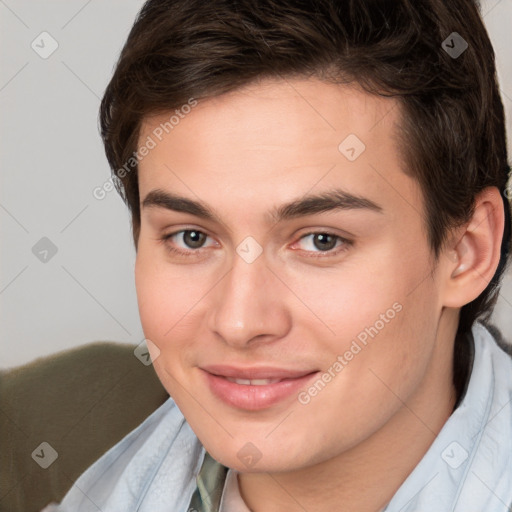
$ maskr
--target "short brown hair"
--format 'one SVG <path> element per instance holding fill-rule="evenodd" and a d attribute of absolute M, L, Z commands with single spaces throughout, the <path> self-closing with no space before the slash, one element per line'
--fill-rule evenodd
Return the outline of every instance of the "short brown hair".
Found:
<path fill-rule="evenodd" d="M 200 99 L 219 95 L 264 78 L 314 77 L 338 83 L 357 83 L 370 93 L 398 98 L 401 106 L 401 148 L 408 170 L 418 181 L 424 194 L 429 241 L 436 258 L 450 227 L 466 222 L 472 215 L 476 194 L 488 186 L 496 186 L 504 198 L 506 224 L 500 264 L 492 281 L 480 296 L 461 310 L 458 338 L 468 332 L 476 319 L 487 320 L 496 301 L 510 246 L 510 206 L 505 193 L 510 170 L 507 157 L 504 113 L 496 77 L 494 52 L 475 0 L 244 0 L 148 0 L 142 8 L 129 35 L 101 104 L 100 124 L 107 157 L 114 174 L 128 162 L 136 149 L 142 119 L 147 115 L 166 112 L 184 105 L 192 98 Z M 119 191 L 131 210 L 134 241 L 138 240 L 140 215 L 137 167 L 135 162 L 132 172 L 123 172 L 116 182 Z M 449 51 L 456 42 L 465 50 L 459 56 Z"/>

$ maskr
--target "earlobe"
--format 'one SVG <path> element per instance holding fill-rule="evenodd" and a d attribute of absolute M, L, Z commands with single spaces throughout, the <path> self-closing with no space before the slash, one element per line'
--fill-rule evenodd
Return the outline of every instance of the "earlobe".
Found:
<path fill-rule="evenodd" d="M 499 264 L 501 244 L 504 226 L 504 211 L 502 198 L 497 188 L 490 187 L 477 194 L 473 216 L 467 224 L 458 231 L 458 240 L 455 244 L 448 248 L 449 260 L 447 271 L 449 276 L 446 283 L 444 302 L 445 307 L 459 308 L 477 298 L 486 288 L 494 275 Z"/>

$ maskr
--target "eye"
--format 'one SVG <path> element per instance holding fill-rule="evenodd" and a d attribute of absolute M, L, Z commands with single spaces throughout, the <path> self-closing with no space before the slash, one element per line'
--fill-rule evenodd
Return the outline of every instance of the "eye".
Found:
<path fill-rule="evenodd" d="M 352 242 L 338 235 L 326 232 L 314 232 L 302 236 L 296 243 L 302 251 L 313 253 L 308 256 L 315 257 L 325 257 L 337 255 L 347 249 L 352 243 Z M 205 244 L 209 238 L 204 232 L 193 229 L 187 229 L 164 235 L 161 239 L 166 245 L 167 250 L 172 253 L 185 256 L 192 256 L 199 255 L 202 249 L 217 245 L 214 241 L 208 245 Z"/>
<path fill-rule="evenodd" d="M 316 232 L 314 233 L 309 233 L 301 237 L 298 243 L 299 245 L 302 241 L 302 249 L 308 252 L 319 253 L 327 253 L 326 256 L 330 256 L 335 255 L 347 249 L 351 244 L 351 242 L 335 234 L 324 232 Z M 321 254 L 314 257 L 323 257 Z"/>
<path fill-rule="evenodd" d="M 190 255 L 191 253 L 198 252 L 197 250 L 205 247 L 205 242 L 209 237 L 204 233 L 198 230 L 189 229 L 191 230 L 183 230 L 165 235 L 161 238 L 166 244 L 169 251 L 184 255 Z"/>

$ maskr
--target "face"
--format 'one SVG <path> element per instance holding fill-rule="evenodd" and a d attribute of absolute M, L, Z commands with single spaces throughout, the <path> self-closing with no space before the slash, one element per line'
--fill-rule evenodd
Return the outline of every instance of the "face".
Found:
<path fill-rule="evenodd" d="M 265 81 L 197 104 L 162 134 L 162 126 L 173 113 L 146 118 L 141 129 L 140 145 L 152 138 L 156 144 L 139 164 L 141 226 L 136 265 L 136 285 L 143 330 L 153 346 L 155 371 L 205 447 L 219 462 L 242 471 L 283 471 L 312 466 L 361 445 L 396 417 L 403 406 L 390 389 L 406 402 L 421 392 L 432 371 L 437 328 L 442 307 L 439 286 L 426 237 L 422 197 L 418 184 L 404 172 L 394 135 L 400 109 L 393 99 L 377 98 L 354 88 L 311 80 Z"/>

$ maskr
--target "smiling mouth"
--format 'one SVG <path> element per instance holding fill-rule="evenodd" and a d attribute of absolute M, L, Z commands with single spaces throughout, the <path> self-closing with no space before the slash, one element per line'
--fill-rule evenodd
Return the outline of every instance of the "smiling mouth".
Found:
<path fill-rule="evenodd" d="M 234 408 L 255 411 L 266 409 L 288 400 L 306 386 L 311 379 L 319 373 L 319 371 L 294 371 L 272 368 L 246 369 L 231 367 L 211 367 L 201 369 L 207 385 L 212 394 L 226 404 Z"/>
<path fill-rule="evenodd" d="M 259 381 L 278 381 L 296 379 L 318 371 L 319 370 L 297 370 L 273 367 L 269 366 L 251 367 L 247 367 L 232 365 L 209 365 L 201 367 L 202 370 L 219 377 L 237 380 L 241 384 L 248 384 L 241 381 L 248 381 L 255 382 L 257 386 Z"/>

